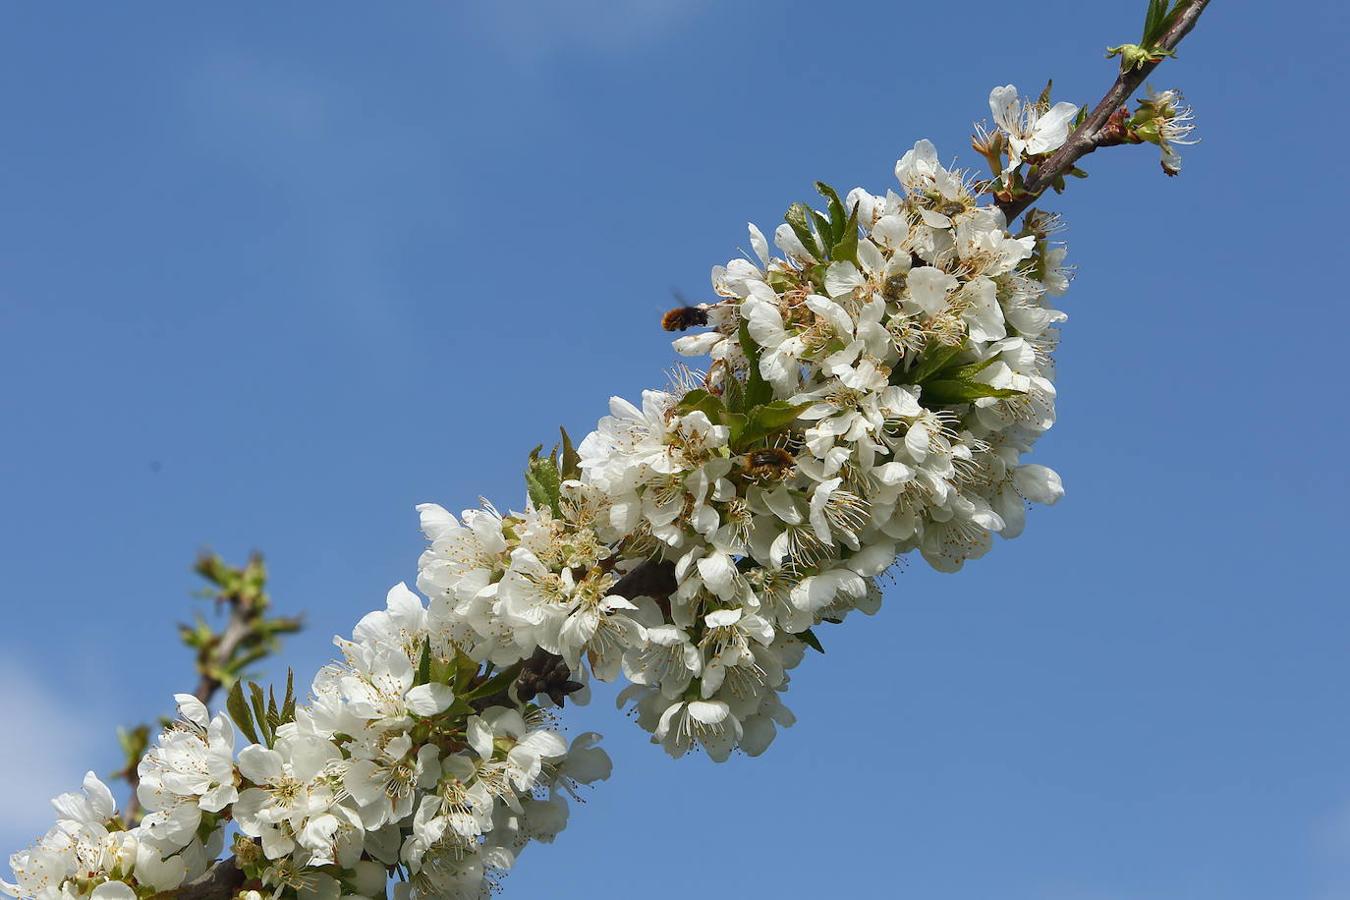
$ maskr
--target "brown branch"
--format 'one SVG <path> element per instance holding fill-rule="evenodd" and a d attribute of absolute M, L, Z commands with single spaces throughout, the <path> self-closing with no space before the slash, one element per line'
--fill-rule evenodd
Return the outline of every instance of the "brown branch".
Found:
<path fill-rule="evenodd" d="M 1030 173 L 1025 185 L 1026 194 L 998 204 L 1009 223 L 1028 208 L 1058 179 L 1070 172 L 1081 158 L 1104 144 L 1111 132 L 1110 121 L 1160 63 L 1159 59 L 1120 73 L 1109 91 L 1059 149 Z M 1193 28 L 1210 0 L 1191 0 L 1187 6 L 1155 44 L 1162 51 L 1172 51 Z"/>
<path fill-rule="evenodd" d="M 201 876 L 195 880 L 178 888 L 155 895 L 155 900 L 227 900 L 240 890 L 245 880 L 245 874 L 239 867 L 234 857 L 229 857 L 216 862 Z"/>
<path fill-rule="evenodd" d="M 219 639 L 215 644 L 210 655 L 212 660 L 210 664 L 201 667 L 201 676 L 194 695 L 202 704 L 208 704 L 223 684 L 211 671 L 227 665 L 233 658 L 239 647 L 251 633 L 254 620 L 259 616 L 260 612 L 240 602 L 238 596 L 231 596 L 226 599 L 230 604 L 230 618 Z"/>
<path fill-rule="evenodd" d="M 1055 180 L 1069 172 L 1082 157 L 1102 146 L 1111 119 L 1159 64 L 1160 60 L 1121 73 L 1105 96 L 1062 146 L 1029 177 L 1026 183 L 1028 195 L 999 205 L 1010 222 L 1032 205 Z M 244 884 L 244 875 L 233 856 L 215 862 L 205 874 L 190 884 L 158 896 L 167 900 L 227 900 Z M 613 587 L 610 592 L 623 596 L 652 596 L 668 609 L 669 597 L 675 585 L 673 564 L 649 559 L 625 575 Z M 222 662 L 228 661 L 249 632 L 253 616 L 237 600 L 231 604 L 231 619 L 215 648 L 214 658 Z M 1163 50 L 1173 50 L 1192 29 L 1210 0 L 1192 0 L 1156 45 Z M 204 671 L 196 692 L 197 699 L 207 704 L 221 686 L 221 681 Z"/>
<path fill-rule="evenodd" d="M 194 565 L 194 571 L 212 584 L 215 604 L 229 606 L 229 616 L 224 628 L 202 639 L 196 629 L 180 625 L 180 632 L 188 646 L 196 648 L 199 680 L 193 695 L 205 705 L 225 686 L 220 673 L 237 674 L 241 666 L 256 661 L 275 648 L 278 635 L 297 632 L 302 624 L 298 618 L 266 618 L 271 601 L 265 590 L 266 575 L 261 555 L 253 553 L 243 568 L 235 569 L 213 554 L 203 553 Z M 139 780 L 137 769 L 139 759 L 129 759 L 127 767 L 115 775 L 128 783 L 131 795 L 124 810 L 123 819 L 128 825 L 136 825 L 141 813 L 137 792 Z"/>

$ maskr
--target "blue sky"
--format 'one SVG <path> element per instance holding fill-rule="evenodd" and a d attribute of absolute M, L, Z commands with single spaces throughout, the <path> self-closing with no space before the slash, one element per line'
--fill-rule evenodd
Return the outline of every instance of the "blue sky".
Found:
<path fill-rule="evenodd" d="M 206 544 L 238 560 L 253 546 L 268 553 L 278 608 L 305 612 L 310 626 L 276 665 L 310 673 L 390 584 L 416 575 L 416 502 L 520 504 L 522 458 L 561 424 L 583 434 L 610 396 L 661 383 L 673 356 L 657 323 L 674 290 L 700 297 L 709 267 L 739 253 L 747 219 L 769 226 L 818 179 L 885 190 L 895 158 L 921 136 L 973 165 L 965 140 L 993 85 L 1012 81 L 1032 93 L 1053 75 L 1059 99 L 1095 102 L 1113 73 L 1100 48 L 1135 38 L 1144 3 L 949 4 L 524 1 L 511 4 L 4 4 L 0 10 L 0 556 L 5 627 L 0 633 L 0 844 L 16 850 L 48 821 L 45 797 L 116 765 L 113 727 L 160 714 L 194 679 L 172 625 L 193 613 L 191 557 Z M 1292 4 L 1217 2 L 1156 83 L 1184 87 L 1204 134 L 1180 179 L 1163 179 L 1152 147 L 1104 151 L 1085 161 L 1091 177 L 1048 205 L 1066 213 L 1076 279 L 1060 358 L 1060 422 L 1036 453 L 1065 476 L 1067 499 L 1032 515 L 1026 535 L 952 577 L 911 564 L 898 574 L 879 616 L 824 633 L 828 654 L 803 666 L 788 699 L 801 720 L 761 759 L 670 761 L 601 697 L 570 724 L 603 731 L 617 766 L 555 846 L 530 851 L 507 882 L 508 897 L 846 896 L 968 900 L 1332 900 L 1350 897 L 1350 619 L 1342 544 L 1347 500 L 1344 353 L 1327 340 L 1344 329 L 1344 113 L 1346 12 L 1328 0 Z"/>

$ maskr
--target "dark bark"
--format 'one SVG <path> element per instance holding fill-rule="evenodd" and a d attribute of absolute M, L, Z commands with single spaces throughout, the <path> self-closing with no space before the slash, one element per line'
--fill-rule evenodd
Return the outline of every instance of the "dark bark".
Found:
<path fill-rule="evenodd" d="M 1079 159 L 1107 143 L 1112 133 L 1111 119 L 1162 61 L 1158 60 L 1119 74 L 1111 88 L 1078 128 L 1071 133 L 1063 145 L 1044 162 L 1040 164 L 1026 182 L 1027 195 L 999 204 L 1009 223 L 1029 207 L 1058 179 L 1071 171 Z M 1192 0 L 1156 45 L 1163 50 L 1173 50 L 1193 28 L 1210 0 Z"/>

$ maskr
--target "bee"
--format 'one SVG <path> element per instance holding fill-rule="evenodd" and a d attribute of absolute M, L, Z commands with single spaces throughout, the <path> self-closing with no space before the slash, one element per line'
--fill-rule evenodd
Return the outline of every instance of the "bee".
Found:
<path fill-rule="evenodd" d="M 750 450 L 738 459 L 740 469 L 747 477 L 762 479 L 782 479 L 795 464 L 795 456 L 785 449 L 774 447 Z"/>
<path fill-rule="evenodd" d="M 662 328 L 667 331 L 684 331 L 693 327 L 708 325 L 708 315 L 706 309 L 696 306 L 684 306 L 671 309 L 664 314 L 661 320 Z"/>

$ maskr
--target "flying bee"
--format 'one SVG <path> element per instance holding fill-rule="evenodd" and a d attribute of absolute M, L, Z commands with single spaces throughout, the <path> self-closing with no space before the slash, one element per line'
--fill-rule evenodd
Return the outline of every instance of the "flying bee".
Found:
<path fill-rule="evenodd" d="M 706 309 L 698 306 L 684 306 L 671 309 L 664 314 L 661 320 L 662 328 L 667 331 L 684 331 L 693 327 L 704 326 L 708 325 L 708 315 Z"/>
<path fill-rule="evenodd" d="M 738 462 L 740 469 L 747 477 L 761 479 L 784 479 L 795 464 L 795 456 L 784 448 L 770 447 L 748 451 L 739 457 Z"/>

